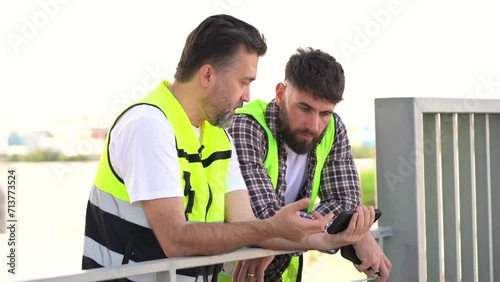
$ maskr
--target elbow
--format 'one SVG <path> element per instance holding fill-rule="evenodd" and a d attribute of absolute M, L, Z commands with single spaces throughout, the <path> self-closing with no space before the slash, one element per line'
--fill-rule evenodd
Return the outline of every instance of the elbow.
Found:
<path fill-rule="evenodd" d="M 164 253 L 167 258 L 173 258 L 183 256 L 180 253 L 175 250 L 175 248 L 162 248 Z"/>
<path fill-rule="evenodd" d="M 161 247 L 166 257 L 169 258 L 180 257 L 190 255 L 183 250 L 185 249 L 181 247 L 181 245 L 174 241 L 162 241 L 164 242 L 160 242 Z"/>

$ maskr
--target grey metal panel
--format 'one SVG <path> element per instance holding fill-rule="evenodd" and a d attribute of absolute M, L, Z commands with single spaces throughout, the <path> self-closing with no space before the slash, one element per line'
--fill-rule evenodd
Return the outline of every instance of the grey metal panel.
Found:
<path fill-rule="evenodd" d="M 449 281 L 459 281 L 459 273 L 461 272 L 460 263 L 460 237 L 459 226 L 460 222 L 459 203 L 458 163 L 457 139 L 456 114 L 441 114 L 441 134 L 440 138 L 441 146 L 441 152 L 442 194 L 445 195 L 442 199 L 443 203 L 443 232 L 444 240 L 445 274 L 445 279 Z"/>
<path fill-rule="evenodd" d="M 442 195 L 439 188 L 441 185 L 440 161 L 438 155 L 440 148 L 437 138 L 440 134 L 438 128 L 440 123 L 438 114 L 423 114 L 423 127 L 424 149 L 424 165 L 425 209 L 426 237 L 427 281 L 441 281 L 444 275 L 444 265 L 443 260 L 444 254 L 443 250 L 442 221 Z"/>
<path fill-rule="evenodd" d="M 476 176 L 477 210 L 477 217 L 478 231 L 477 235 L 478 245 L 478 269 L 479 281 L 493 281 L 492 250 L 491 209 L 491 195 L 489 153 L 487 137 L 488 133 L 487 126 L 487 115 L 483 114 L 474 114 L 474 124 L 475 154 L 476 160 L 475 164 L 476 168 Z"/>
<path fill-rule="evenodd" d="M 470 113 L 480 117 L 478 121 L 481 125 L 471 130 L 470 125 L 462 126 L 462 115 L 457 115 L 456 121 L 459 125 L 456 129 L 457 141 L 450 147 L 459 148 L 451 153 L 443 153 L 444 170 L 443 175 L 446 192 L 443 196 L 445 200 L 446 222 L 450 216 L 456 227 L 446 227 L 446 232 L 456 236 L 446 236 L 447 254 L 447 280 L 453 280 L 452 275 L 463 281 L 493 281 L 493 271 L 499 280 L 500 262 L 500 243 L 493 242 L 493 238 L 500 238 L 500 205 L 496 205 L 500 200 L 500 129 L 499 122 L 500 100 L 466 99 L 399 98 L 376 99 L 377 173 L 378 189 L 385 184 L 392 190 L 394 196 L 386 195 L 385 203 L 379 193 L 378 198 L 381 207 L 388 206 L 399 215 L 393 217 L 394 223 L 394 237 L 389 239 L 386 245 L 394 242 L 422 244 L 416 240 L 401 240 L 399 236 L 407 236 L 399 227 L 400 218 L 405 217 L 416 226 L 409 229 L 421 235 L 422 229 L 439 226 L 439 219 L 432 221 L 428 213 L 439 212 L 439 198 L 436 205 L 435 198 L 439 197 L 439 190 L 435 191 L 430 187 L 425 187 L 425 195 L 420 187 L 422 179 L 420 175 L 422 171 L 419 165 L 418 150 L 421 146 L 419 132 L 431 130 L 422 126 L 418 117 L 423 113 L 435 113 L 440 115 L 462 113 L 466 116 Z M 437 156 L 425 156 L 425 186 L 436 181 L 440 182 L 440 165 L 433 167 L 427 167 Z M 435 262 L 436 258 L 427 253 L 429 260 L 427 266 L 422 262 L 416 266 L 420 272 L 423 265 L 430 275 L 438 275 L 442 281 L 442 276 L 431 272 L 442 271 L 441 265 L 444 259 L 431 267 L 431 262 Z M 426 218 L 422 219 L 406 215 L 406 209 L 421 208 L 422 194 L 426 199 Z M 431 251 L 439 257 L 440 241 L 429 237 L 436 232 L 427 229 L 427 252 Z M 414 187 L 415 204 L 409 203 L 405 197 L 411 197 L 413 192 L 404 190 Z M 496 123 L 486 130 L 488 122 L 484 114 L 489 114 Z M 414 146 L 417 152 L 413 157 L 414 162 L 406 155 Z M 401 248 L 413 248 L 414 245 L 401 244 Z M 387 173 L 393 173 L 392 181 L 387 180 Z M 450 264 L 456 265 L 456 274 L 450 268 Z M 415 119 L 415 124 L 407 124 L 406 120 Z M 404 146 L 393 141 L 410 142 Z M 422 252 L 417 249 L 418 257 L 422 258 Z M 430 250 L 432 246 L 438 246 L 438 250 Z M 405 181 L 416 181 L 411 186 Z M 449 160 L 453 160 L 453 165 L 448 167 Z M 459 130 L 465 130 L 464 138 Z M 448 245 L 448 237 L 453 241 Z M 450 177 L 451 166 L 454 171 Z M 399 202 L 394 205 L 390 200 Z M 427 221 L 427 225 L 422 225 L 423 221 Z M 447 187 L 454 187 L 450 191 Z M 398 261 L 399 265 L 406 265 Z M 448 202 L 449 196 L 453 199 Z"/>
<path fill-rule="evenodd" d="M 432 98 L 410 97 L 403 97 L 399 98 L 383 98 L 375 99 L 375 102 L 382 103 L 413 103 L 421 113 L 498 113 L 500 108 L 500 99 L 465 99 L 443 98 Z M 392 102 L 397 101 L 399 102 Z"/>
<path fill-rule="evenodd" d="M 375 106 L 377 169 L 377 200 L 384 213 L 380 220 L 381 226 L 393 226 L 394 237 L 384 240 L 384 251 L 393 264 L 389 281 L 426 281 L 425 274 L 425 244 L 424 207 L 422 136 L 422 114 L 416 110 L 414 102 L 410 99 L 375 99 Z"/>
<path fill-rule="evenodd" d="M 459 172 L 460 194 L 460 215 L 461 225 L 462 281 L 478 281 L 477 260 L 477 243 L 476 236 L 477 232 L 476 215 L 476 203 L 474 157 L 474 143 L 472 131 L 474 131 L 471 116 L 471 114 L 460 114 L 458 117 L 458 130 Z"/>
<path fill-rule="evenodd" d="M 491 190 L 492 212 L 493 245 L 494 280 L 495 281 L 500 281 L 500 114 L 491 114 L 489 119 L 490 131 L 489 129 L 490 139 L 490 146 L 491 178 Z"/>

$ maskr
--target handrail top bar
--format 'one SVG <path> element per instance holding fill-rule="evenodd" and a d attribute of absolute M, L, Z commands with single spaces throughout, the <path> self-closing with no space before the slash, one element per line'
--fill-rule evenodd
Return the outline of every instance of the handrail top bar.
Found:
<path fill-rule="evenodd" d="M 382 227 L 374 228 L 370 230 L 373 236 L 376 238 L 392 237 L 393 235 L 393 228 L 389 226 L 386 226 Z"/>
<path fill-rule="evenodd" d="M 415 97 L 400 97 L 398 98 L 375 98 L 375 107 L 382 106 L 394 105 L 395 103 L 409 105 L 407 106 L 414 105 L 419 112 L 424 113 L 500 113 L 500 99 L 488 99 L 466 98 L 437 98 Z"/>
<path fill-rule="evenodd" d="M 28 281 L 60 282 L 67 281 L 99 281 L 126 277 L 144 274 L 168 271 L 174 271 L 178 269 L 190 268 L 204 265 L 221 263 L 229 261 L 234 261 L 244 259 L 250 259 L 269 256 L 279 255 L 298 251 L 276 251 L 265 249 L 248 247 L 240 249 L 233 252 L 209 256 L 196 256 L 188 257 L 168 258 L 141 262 L 124 265 L 86 270 L 81 270 L 71 274 L 48 277 L 40 279 L 28 280 L 13 280 L 13 282 Z"/>

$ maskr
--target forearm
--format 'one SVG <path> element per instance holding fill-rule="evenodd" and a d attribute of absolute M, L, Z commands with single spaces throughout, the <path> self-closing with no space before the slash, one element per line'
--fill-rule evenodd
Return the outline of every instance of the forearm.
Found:
<path fill-rule="evenodd" d="M 249 221 L 251 222 L 219 223 L 188 223 L 180 226 L 176 236 L 172 236 L 174 239 L 169 243 L 176 247 L 173 251 L 171 247 L 167 251 L 169 257 L 197 255 L 211 255 L 235 250 L 250 245 L 257 245 L 261 242 L 273 237 L 276 235 L 269 221 L 263 220 Z"/>
<path fill-rule="evenodd" d="M 313 244 L 309 243 L 307 239 L 303 240 L 299 242 L 293 242 L 285 239 L 279 238 L 273 238 L 264 241 L 256 245 L 258 245 L 258 246 L 266 249 L 277 250 L 291 250 L 300 251 L 313 250 L 318 249 Z"/>
<path fill-rule="evenodd" d="M 335 238 L 339 235 L 331 235 L 327 233 L 316 233 L 318 234 L 313 234 L 302 240 L 298 242 L 294 242 L 286 239 L 278 238 L 274 238 L 263 241 L 257 245 L 263 248 L 275 250 L 294 250 L 298 251 L 317 250 L 321 251 L 324 250 L 337 249 L 343 246 L 340 238 Z"/>
<path fill-rule="evenodd" d="M 271 220 L 256 220 L 250 210 L 248 201 L 248 197 L 244 197 L 246 191 L 235 191 L 226 196 L 226 210 L 227 220 L 232 223 L 196 223 L 186 222 L 184 212 L 182 198 L 165 198 L 142 202 L 145 211 L 149 222 L 166 256 L 171 257 L 198 255 L 209 255 L 229 251 L 240 248 L 247 245 L 254 245 L 259 242 L 273 237 L 278 235 L 280 227 Z M 238 205 L 242 208 L 237 210 Z"/>
<path fill-rule="evenodd" d="M 143 202 L 146 213 L 157 238 L 166 255 L 170 257 L 196 255 L 209 255 L 229 251 L 251 245 L 257 245 L 270 238 L 285 238 L 295 242 L 299 242 L 306 237 L 323 231 L 332 215 L 312 220 L 304 219 L 297 215 L 298 211 L 304 209 L 310 204 L 306 198 L 286 206 L 272 218 L 257 221 L 250 208 L 250 204 L 245 191 L 234 191 L 226 194 L 226 223 L 187 223 L 184 218 L 182 206 L 182 198 L 166 199 L 159 199 L 152 201 Z"/>

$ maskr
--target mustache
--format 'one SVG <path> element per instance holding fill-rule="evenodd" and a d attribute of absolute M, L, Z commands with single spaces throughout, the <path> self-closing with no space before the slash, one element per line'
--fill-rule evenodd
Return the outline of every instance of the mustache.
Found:
<path fill-rule="evenodd" d="M 243 101 L 239 101 L 235 106 L 234 109 L 240 108 L 243 107 Z"/>
<path fill-rule="evenodd" d="M 309 135 L 315 138 L 318 138 L 319 136 L 319 134 L 317 134 L 307 129 L 297 129 L 299 130 L 295 130 L 296 135 L 297 134 L 300 134 Z"/>

